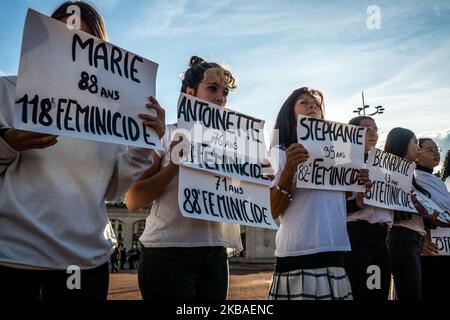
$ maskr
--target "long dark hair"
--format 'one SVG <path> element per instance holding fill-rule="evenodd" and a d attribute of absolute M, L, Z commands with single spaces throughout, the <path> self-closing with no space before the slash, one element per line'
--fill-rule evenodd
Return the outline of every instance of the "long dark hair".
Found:
<path fill-rule="evenodd" d="M 274 128 L 274 132 L 272 136 L 271 143 L 271 147 L 278 145 L 284 149 L 288 148 L 292 144 L 298 142 L 297 133 L 297 120 L 295 116 L 294 108 L 299 96 L 306 93 L 312 96 L 317 95 L 321 96 L 321 106 L 322 120 L 324 116 L 324 104 L 323 93 L 319 90 L 313 89 L 306 87 L 302 87 L 292 92 L 290 96 L 286 99 L 279 111 Z M 278 140 L 277 137 L 276 132 L 278 132 Z"/>
<path fill-rule="evenodd" d="M 442 169 L 442 172 L 441 177 L 444 182 L 450 174 L 450 150 L 448 150 L 445 157 Z"/>
<path fill-rule="evenodd" d="M 393 154 L 402 158 L 405 158 L 407 154 L 409 144 L 411 139 L 415 136 L 414 132 L 406 128 L 396 127 L 389 132 L 385 143 L 384 151 Z M 422 193 L 429 197 L 431 197 L 430 193 L 416 182 L 415 176 L 413 175 L 412 183 L 415 188 Z"/>
<path fill-rule="evenodd" d="M 76 6 L 80 9 L 81 19 L 83 21 L 89 26 L 92 31 L 94 36 L 99 38 L 105 41 L 107 40 L 107 36 L 105 24 L 103 19 L 99 12 L 91 5 L 85 2 L 81 1 L 66 1 L 59 6 L 53 13 L 51 17 L 57 20 L 67 17 L 72 15 L 72 12 L 67 12 L 67 9 L 71 6 Z"/>

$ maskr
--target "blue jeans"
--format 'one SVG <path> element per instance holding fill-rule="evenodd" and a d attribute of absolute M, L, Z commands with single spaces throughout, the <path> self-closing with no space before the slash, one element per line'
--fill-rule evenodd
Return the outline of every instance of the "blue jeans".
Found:
<path fill-rule="evenodd" d="M 421 300 L 422 296 L 421 273 L 421 255 L 424 238 L 421 234 L 412 230 L 403 227 L 393 226 L 389 232 L 387 238 L 387 242 L 394 280 L 397 297 L 400 300 Z"/>

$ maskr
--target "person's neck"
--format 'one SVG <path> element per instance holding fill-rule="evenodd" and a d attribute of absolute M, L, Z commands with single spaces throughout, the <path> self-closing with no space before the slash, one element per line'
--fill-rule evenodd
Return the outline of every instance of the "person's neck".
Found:
<path fill-rule="evenodd" d="M 433 169 L 428 168 L 419 164 L 417 164 L 416 167 L 417 170 L 419 170 L 427 172 L 431 174 L 433 173 Z"/>

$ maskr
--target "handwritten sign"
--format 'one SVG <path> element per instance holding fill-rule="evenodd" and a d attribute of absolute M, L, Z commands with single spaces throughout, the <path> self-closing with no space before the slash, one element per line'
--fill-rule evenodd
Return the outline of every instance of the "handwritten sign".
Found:
<path fill-rule="evenodd" d="M 438 228 L 430 230 L 431 236 L 431 241 L 437 245 L 439 251 L 439 255 L 442 256 L 450 256 L 450 228 L 439 228 L 438 226 Z"/>
<path fill-rule="evenodd" d="M 179 98 L 178 105 L 178 126 L 177 131 L 182 132 L 189 140 L 191 148 L 186 161 L 183 162 L 183 166 L 199 169 L 208 172 L 264 185 L 269 186 L 271 181 L 263 173 L 261 162 L 267 155 L 263 132 L 265 122 L 232 110 L 223 108 L 192 96 L 182 93 Z"/>
<path fill-rule="evenodd" d="M 437 219 L 443 223 L 449 223 L 450 221 L 450 216 L 449 212 L 445 210 L 429 198 L 420 192 L 416 191 L 413 192 L 416 194 L 417 199 L 422 205 L 425 208 L 429 215 L 433 215 L 436 210 L 439 214 L 437 218 Z"/>
<path fill-rule="evenodd" d="M 27 14 L 24 31 L 16 95 L 17 99 L 14 117 L 14 127 L 21 129 L 38 132 L 154 149 L 161 149 L 160 141 L 154 131 L 143 125 L 137 114 L 147 112 L 145 106 L 149 96 L 154 96 L 157 68 L 157 64 L 136 55 L 81 31 L 69 29 L 64 23 L 48 17 L 30 9 Z"/>
<path fill-rule="evenodd" d="M 360 184 L 357 178 L 358 170 L 364 168 L 364 149 L 366 128 L 345 124 L 323 120 L 305 116 L 299 116 L 297 122 L 297 128 L 298 142 L 304 146 L 308 151 L 310 156 L 308 160 L 299 166 L 297 174 L 297 187 L 315 189 L 338 190 L 344 191 L 363 192 L 365 189 L 364 185 Z"/>
<path fill-rule="evenodd" d="M 180 211 L 184 217 L 257 227 L 273 229 L 277 229 L 277 226 L 273 220 L 270 207 L 270 190 L 268 187 L 243 181 L 204 172 L 200 170 L 181 166 L 179 169 L 179 191 L 178 198 Z"/>
<path fill-rule="evenodd" d="M 417 213 L 411 199 L 412 180 L 415 167 L 414 163 L 392 154 L 388 153 L 376 148 L 372 147 L 369 153 L 367 164 L 369 171 L 369 178 L 372 183 L 372 187 L 364 199 L 364 203 L 377 207 Z"/>

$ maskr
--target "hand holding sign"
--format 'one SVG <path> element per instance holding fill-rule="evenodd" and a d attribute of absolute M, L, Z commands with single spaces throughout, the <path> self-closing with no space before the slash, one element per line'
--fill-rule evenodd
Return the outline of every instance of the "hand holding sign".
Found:
<path fill-rule="evenodd" d="M 149 94 L 154 96 L 157 69 L 158 65 L 80 30 L 69 30 L 65 24 L 29 9 L 25 24 L 16 93 L 16 107 L 14 113 L 14 128 L 47 134 L 58 135 L 152 149 L 162 149 L 158 136 L 163 134 L 163 119 L 145 118 L 147 125 L 141 123 L 138 117 Z M 45 142 L 52 143 L 44 140 L 40 147 L 47 147 Z"/>
<path fill-rule="evenodd" d="M 50 147 L 56 144 L 58 136 L 46 134 L 32 132 L 10 128 L 5 132 L 4 139 L 13 149 L 20 152 L 29 150 L 34 149 L 42 149 Z"/>
<path fill-rule="evenodd" d="M 309 156 L 306 161 L 299 166 L 297 178 L 297 187 L 304 188 L 343 191 L 363 192 L 365 188 L 358 178 L 358 172 L 364 165 L 364 149 L 366 128 L 309 117 L 300 115 L 297 120 L 297 141 L 303 145 L 308 151 Z"/>
<path fill-rule="evenodd" d="M 371 182 L 369 178 L 369 170 L 367 169 L 359 169 L 357 174 L 357 178 L 360 184 L 364 184 L 366 188 L 366 193 L 369 191 L 372 185 Z"/>
<path fill-rule="evenodd" d="M 421 193 L 417 191 L 412 195 L 412 201 L 417 211 L 420 216 L 434 224 L 434 225 L 446 228 L 450 228 L 450 218 L 449 214 L 430 199 Z"/>
<path fill-rule="evenodd" d="M 426 239 L 424 242 L 422 251 L 422 255 L 429 256 L 434 256 L 439 255 L 439 251 L 438 246 L 434 243 Z"/>
<path fill-rule="evenodd" d="M 146 105 L 147 109 L 156 111 L 156 117 L 148 114 L 139 114 L 139 119 L 143 120 L 143 124 L 149 127 L 155 131 L 160 139 L 164 136 L 165 130 L 165 111 L 154 97 L 150 96 Z"/>
<path fill-rule="evenodd" d="M 292 143 L 286 150 L 286 169 L 293 173 L 297 170 L 298 166 L 308 160 L 309 156 L 309 154 L 307 150 L 301 144 L 297 143 Z"/>
<path fill-rule="evenodd" d="M 413 204 L 416 209 L 418 214 L 423 218 L 430 221 L 431 222 L 435 222 L 438 216 L 439 216 L 439 212 L 435 210 L 431 211 L 433 212 L 428 212 L 428 211 L 417 198 L 417 194 L 413 193 L 411 199 Z"/>

